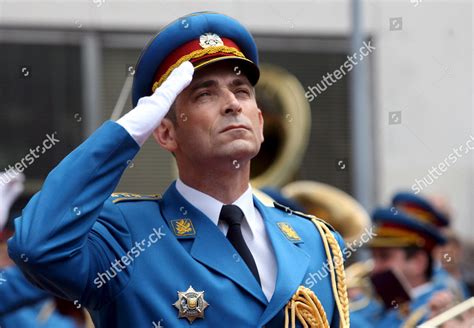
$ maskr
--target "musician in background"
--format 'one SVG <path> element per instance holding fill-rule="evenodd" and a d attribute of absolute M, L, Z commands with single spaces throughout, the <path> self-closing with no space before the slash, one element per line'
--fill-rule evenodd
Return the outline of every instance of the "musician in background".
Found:
<path fill-rule="evenodd" d="M 9 221 L 10 209 L 16 200 L 24 190 L 24 175 L 16 173 L 7 177 L 4 173 L 0 180 L 0 293 L 1 297 L 0 306 L 0 328 L 6 328 L 13 327 L 44 328 L 48 327 L 55 328 L 71 328 L 78 327 L 72 319 L 62 315 L 56 309 L 56 304 L 50 294 L 30 284 L 21 272 L 14 264 L 8 256 L 7 247 L 7 240 L 13 233 L 11 230 L 5 227 Z M 24 261 L 28 261 L 28 257 L 24 257 Z"/>
<path fill-rule="evenodd" d="M 436 245 L 444 244 L 446 240 L 433 224 L 421 219 L 407 211 L 400 208 L 387 208 L 377 209 L 372 216 L 377 236 L 372 239 L 369 245 L 372 251 L 374 263 L 373 275 L 391 270 L 400 280 L 401 285 L 405 284 L 410 298 L 404 302 L 394 299 L 383 312 L 379 321 L 374 326 L 379 327 L 412 327 L 428 319 L 430 315 L 427 305 L 434 294 L 446 288 L 433 283 L 433 263 L 432 251 Z M 388 285 L 384 293 L 399 292 L 391 290 Z"/>

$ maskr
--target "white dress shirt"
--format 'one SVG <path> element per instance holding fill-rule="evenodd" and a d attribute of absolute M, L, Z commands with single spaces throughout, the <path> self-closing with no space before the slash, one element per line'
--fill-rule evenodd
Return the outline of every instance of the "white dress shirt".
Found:
<path fill-rule="evenodd" d="M 276 281 L 277 267 L 276 260 L 271 243 L 267 234 L 262 216 L 254 205 L 253 200 L 252 187 L 249 185 L 248 189 L 233 203 L 242 210 L 245 216 L 241 226 L 243 237 L 253 256 L 259 273 L 263 292 L 268 300 L 270 300 L 274 292 Z M 186 185 L 178 178 L 176 182 L 176 187 L 179 193 L 190 203 L 202 212 L 215 224 L 225 236 L 228 230 L 228 226 L 225 222 L 219 221 L 219 217 L 222 206 L 225 204 L 208 195 Z"/>

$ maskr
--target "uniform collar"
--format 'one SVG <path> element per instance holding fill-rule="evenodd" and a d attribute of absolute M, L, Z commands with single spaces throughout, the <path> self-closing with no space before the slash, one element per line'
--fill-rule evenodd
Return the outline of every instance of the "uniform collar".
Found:
<path fill-rule="evenodd" d="M 427 293 L 432 291 L 433 287 L 433 285 L 431 282 L 427 282 L 412 289 L 411 291 L 411 295 L 413 299 L 415 299 Z"/>
<path fill-rule="evenodd" d="M 235 254 L 235 249 L 225 236 L 212 221 L 203 212 L 188 201 L 176 188 L 176 184 L 174 181 L 164 194 L 161 200 L 159 201 L 162 214 L 177 239 L 191 243 L 189 252 L 192 257 L 199 262 L 229 278 L 246 290 L 262 303 L 266 305 L 268 302 L 260 286 L 248 267 L 243 261 L 239 261 Z"/>
<path fill-rule="evenodd" d="M 221 209 L 224 204 L 216 199 L 202 192 L 187 185 L 178 178 L 176 181 L 176 189 L 188 202 L 199 210 L 204 214 L 217 226 L 219 222 L 219 216 Z M 252 189 L 249 183 L 247 190 L 234 202 L 232 204 L 237 206 L 244 212 L 246 224 L 248 224 L 253 238 L 255 235 L 255 219 L 256 221 L 255 212 L 255 208 L 253 198 Z"/>

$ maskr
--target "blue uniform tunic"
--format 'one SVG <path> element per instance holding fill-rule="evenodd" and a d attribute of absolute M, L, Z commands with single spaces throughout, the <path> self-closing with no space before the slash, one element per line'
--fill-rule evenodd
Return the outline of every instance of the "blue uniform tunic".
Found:
<path fill-rule="evenodd" d="M 320 271 L 328 261 L 320 234 L 312 222 L 291 212 L 265 206 L 254 197 L 254 204 L 262 216 L 276 257 L 278 274 L 273 297 L 268 301 L 253 275 L 223 234 L 211 220 L 185 200 L 177 191 L 174 182 L 161 197 L 135 197 L 131 195 L 111 195 L 125 170 L 140 148 L 131 136 L 118 124 L 108 121 L 60 163 L 48 176 L 41 191 L 36 194 L 15 221 L 16 233 L 9 243 L 9 254 L 29 278 L 39 286 L 61 297 L 77 301 L 89 310 L 96 327 L 152 327 L 159 324 L 165 327 L 186 327 L 190 325 L 186 318 L 179 318 L 177 308 L 173 305 L 178 299 L 178 292 L 186 292 L 190 286 L 198 292 L 203 291 L 205 301 L 210 304 L 204 311 L 204 317 L 194 320 L 192 327 L 281 327 L 283 323 L 283 308 L 301 284 L 310 287 L 322 303 L 331 326 L 337 327 L 339 321 L 329 274 L 314 282 L 314 273 Z M 298 238 L 291 238 L 278 226 L 283 221 L 297 234 Z M 342 249 L 343 241 L 339 234 L 333 232 Z M 29 261 L 21 261 L 26 255 Z"/>

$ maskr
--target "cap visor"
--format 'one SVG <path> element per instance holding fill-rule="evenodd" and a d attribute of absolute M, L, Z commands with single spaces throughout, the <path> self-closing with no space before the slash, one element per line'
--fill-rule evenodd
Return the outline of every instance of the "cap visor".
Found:
<path fill-rule="evenodd" d="M 232 60 L 236 62 L 236 65 L 234 69 L 237 75 L 240 74 L 240 70 L 244 72 L 247 77 L 252 85 L 255 85 L 258 81 L 260 74 L 258 67 L 249 59 L 236 56 L 222 56 L 208 59 L 193 65 L 195 70 L 202 69 L 202 68 L 214 63 L 219 62 L 226 60 Z"/>

